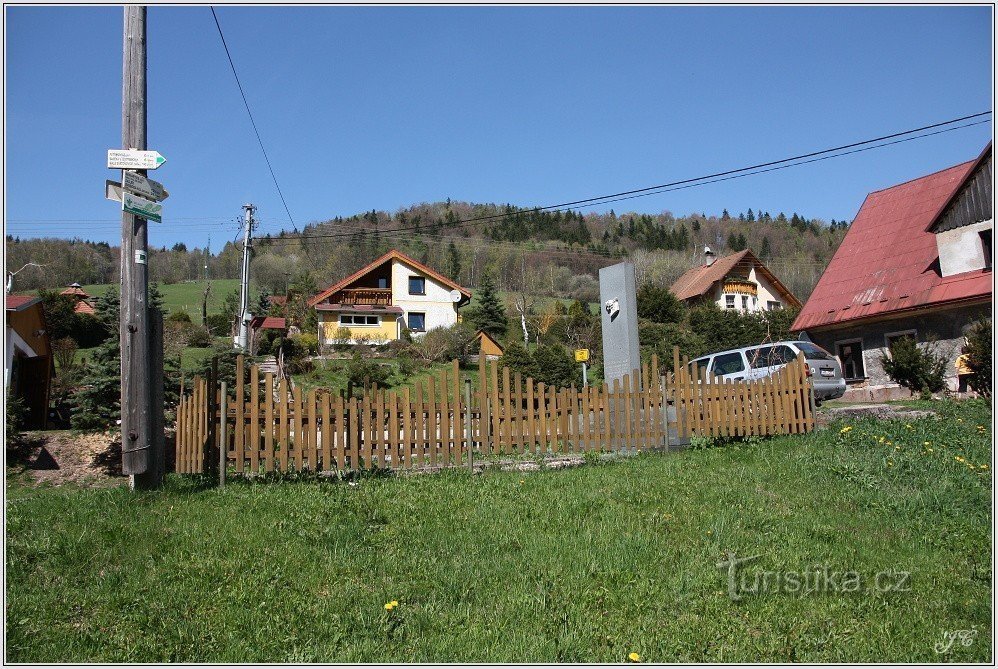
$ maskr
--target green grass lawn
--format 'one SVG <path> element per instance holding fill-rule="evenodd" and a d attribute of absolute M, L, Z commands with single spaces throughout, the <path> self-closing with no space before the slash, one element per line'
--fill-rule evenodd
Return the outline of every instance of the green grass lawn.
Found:
<path fill-rule="evenodd" d="M 356 485 L 335 482 L 231 483 L 222 491 L 173 476 L 161 492 L 27 488 L 7 482 L 7 662 L 624 662 L 632 651 L 648 662 L 990 662 L 992 640 L 991 405 L 977 400 L 958 403 L 931 403 L 942 419 L 836 424 L 812 435 L 769 439 L 672 453 L 647 453 L 612 463 L 555 471 L 364 478 Z M 763 572 L 790 574 L 825 570 L 832 575 L 856 572 L 860 588 L 849 593 L 825 583 L 824 592 L 802 593 L 769 581 Z M 760 576 L 770 589 L 732 600 L 727 593 L 727 572 L 715 566 L 730 553 L 750 558 L 736 582 L 749 586 Z M 975 630 L 971 644 L 934 647 L 955 630 Z"/>
<path fill-rule="evenodd" d="M 163 296 L 165 310 L 167 315 L 173 311 L 186 310 L 199 324 L 202 297 L 206 285 L 202 282 L 186 282 L 174 284 L 160 284 L 159 289 Z M 207 307 L 209 314 L 219 313 L 225 297 L 234 290 L 238 290 L 240 283 L 238 279 L 215 279 L 211 282 L 212 288 Z M 117 288 L 117 284 L 94 284 L 82 286 L 83 290 L 92 296 L 97 297 L 101 295 L 113 285 Z M 251 285 L 251 304 L 255 304 L 257 292 Z"/>
<path fill-rule="evenodd" d="M 329 389 L 336 393 L 347 388 L 349 378 L 345 367 L 350 363 L 349 359 L 316 359 L 312 371 L 305 374 L 294 374 L 295 383 L 300 385 L 305 391 L 315 388 Z M 426 387 L 428 378 L 433 375 L 438 384 L 441 372 L 451 370 L 451 363 L 433 363 L 403 379 L 398 374 L 398 364 L 393 360 L 380 358 L 375 360 L 393 369 L 388 386 L 381 386 L 386 389 L 401 392 L 404 387 L 415 388 L 416 384 L 421 382 Z M 461 379 L 472 378 L 473 389 L 477 389 L 479 374 L 478 365 L 461 367 Z"/>

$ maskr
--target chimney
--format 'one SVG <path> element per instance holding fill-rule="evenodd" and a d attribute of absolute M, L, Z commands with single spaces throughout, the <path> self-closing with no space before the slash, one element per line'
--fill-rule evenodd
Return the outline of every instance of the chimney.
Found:
<path fill-rule="evenodd" d="M 716 259 L 715 255 L 708 246 L 705 245 L 704 250 L 705 262 L 705 266 L 709 267 L 713 264 Z"/>

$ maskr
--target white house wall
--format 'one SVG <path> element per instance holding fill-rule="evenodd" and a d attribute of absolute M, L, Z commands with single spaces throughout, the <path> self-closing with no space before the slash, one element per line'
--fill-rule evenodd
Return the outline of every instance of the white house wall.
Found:
<path fill-rule="evenodd" d="M 451 289 L 429 276 L 424 274 L 396 259 L 392 261 L 392 276 L 393 304 L 403 309 L 404 323 L 408 323 L 409 312 L 425 313 L 425 327 L 427 331 L 439 327 L 448 327 L 457 323 L 457 309 L 450 297 Z M 409 276 L 420 276 L 425 278 L 426 295 L 409 295 Z"/>
<path fill-rule="evenodd" d="M 985 221 L 937 233 L 936 238 L 939 256 L 941 275 L 945 277 L 969 271 L 982 269 L 986 266 L 983 247 L 980 239 L 979 232 L 993 228 L 993 220 Z"/>
<path fill-rule="evenodd" d="M 788 307 L 787 303 L 773 285 L 757 272 L 754 266 L 748 274 L 748 280 L 756 284 L 758 289 L 756 296 L 758 300 L 754 309 L 750 300 L 749 311 L 765 311 L 769 301 L 779 302 L 784 310 Z M 715 283 L 713 290 L 714 303 L 721 309 L 725 309 L 725 295 L 722 291 L 724 280 Z M 736 310 L 741 310 L 741 294 L 736 294 Z"/>

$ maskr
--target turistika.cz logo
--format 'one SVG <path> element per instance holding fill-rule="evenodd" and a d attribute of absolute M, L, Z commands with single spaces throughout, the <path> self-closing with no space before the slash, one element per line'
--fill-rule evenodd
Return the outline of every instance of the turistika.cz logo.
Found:
<path fill-rule="evenodd" d="M 910 591 L 910 572 L 888 570 L 869 575 L 853 570 L 840 571 L 824 566 L 804 571 L 789 570 L 785 571 L 755 570 L 750 573 L 741 567 L 761 557 L 757 555 L 739 558 L 729 550 L 723 560 L 717 563 L 717 567 L 727 571 L 727 592 L 731 600 L 738 601 L 747 595 L 754 596 L 780 594 L 804 596 L 815 594 L 850 594 L 872 590 L 879 593 Z"/>

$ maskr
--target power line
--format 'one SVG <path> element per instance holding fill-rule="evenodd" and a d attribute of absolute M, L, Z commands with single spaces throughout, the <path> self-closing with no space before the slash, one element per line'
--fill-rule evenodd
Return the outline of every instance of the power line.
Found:
<path fill-rule="evenodd" d="M 233 74 L 260 147 L 282 203 L 296 233 L 301 234 L 298 230 L 279 184 L 268 155 L 266 151 L 239 78 L 216 13 L 214 7 L 210 6 L 211 11 Z M 314 268 L 314 263 L 305 249 L 305 253 Z"/>
<path fill-rule="evenodd" d="M 583 204 L 606 204 L 621 200 L 679 190 L 811 163 L 893 145 L 942 133 L 990 122 L 985 120 L 898 140 L 897 138 L 992 114 L 987 111 L 870 139 L 754 165 L 637 189 L 515 211 L 512 216 L 551 210 L 573 209 Z M 509 213 L 504 212 L 457 220 L 448 227 L 452 229 L 483 221 L 506 217 Z M 336 238 L 348 238 L 360 235 L 360 230 L 340 233 L 308 235 L 307 239 Z M 395 227 L 392 232 L 419 231 L 422 226 Z M 280 238 L 280 242 L 291 241 L 295 238 Z M 891 138 L 896 141 L 885 142 Z"/>

